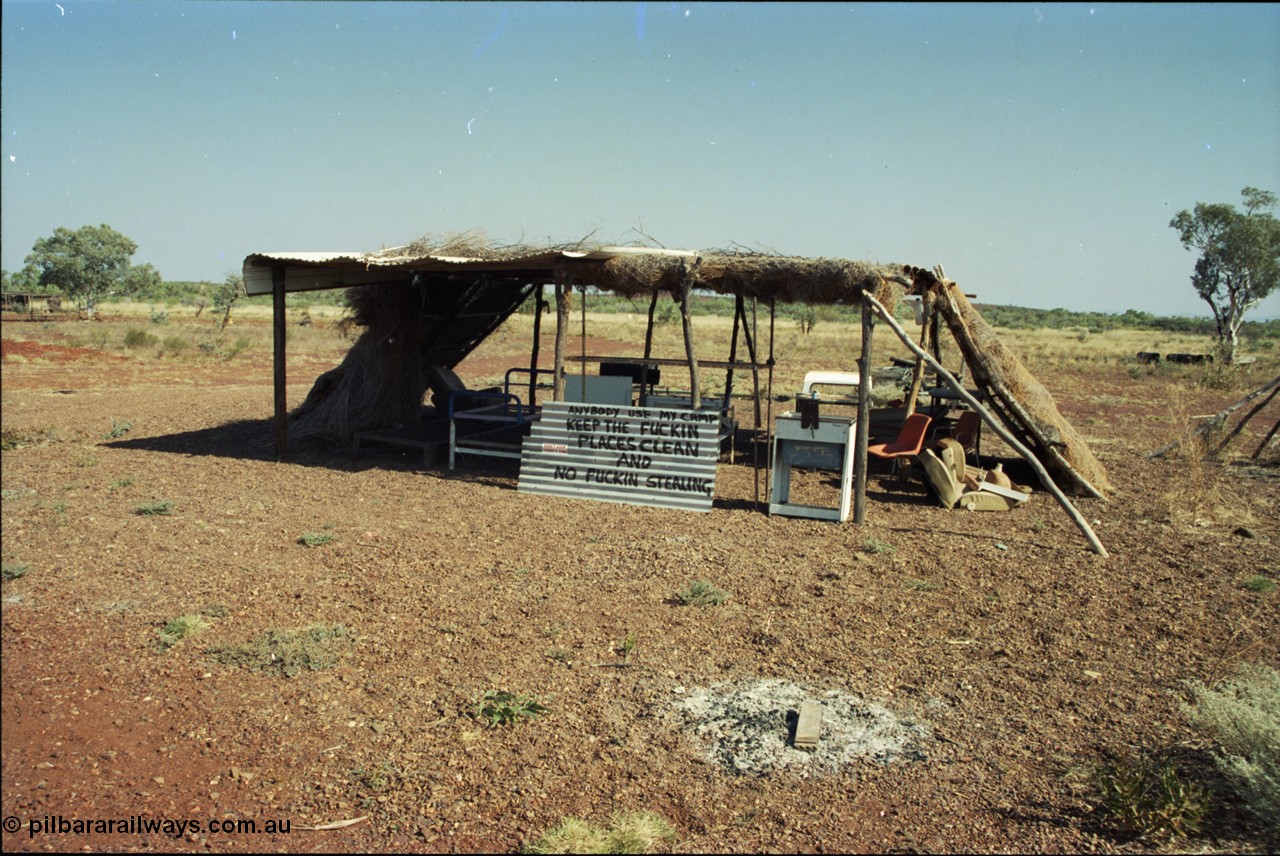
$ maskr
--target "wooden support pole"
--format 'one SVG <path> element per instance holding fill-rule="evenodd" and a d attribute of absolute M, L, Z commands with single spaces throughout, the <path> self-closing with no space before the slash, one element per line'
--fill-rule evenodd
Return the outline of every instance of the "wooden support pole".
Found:
<path fill-rule="evenodd" d="M 754 411 L 754 427 L 758 430 L 762 425 L 762 411 L 761 392 L 757 354 L 756 341 L 757 337 L 756 332 L 757 319 L 756 312 L 756 301 L 753 297 L 751 324 L 747 323 L 744 299 L 740 296 L 736 296 L 736 310 L 741 316 L 744 339 L 752 367 Z"/>
<path fill-rule="evenodd" d="M 912 379 L 906 402 L 906 416 L 910 417 L 916 410 L 924 373 L 924 359 L 917 357 L 913 371 Z M 922 309 L 922 321 L 920 339 L 920 346 L 922 350 L 928 350 L 930 346 L 930 338 L 933 331 L 933 310 L 932 301 L 929 294 L 921 295 Z"/>
<path fill-rule="evenodd" d="M 730 367 L 726 373 L 725 385 L 722 409 L 727 412 L 729 408 L 732 391 L 733 377 L 733 370 L 732 365 L 736 360 L 739 332 L 739 313 L 737 309 L 742 300 L 741 296 L 736 296 L 736 302 L 729 356 Z"/>
<path fill-rule="evenodd" d="M 542 315 L 546 304 L 543 284 L 539 283 L 536 287 L 535 314 L 533 329 L 533 341 L 530 362 L 530 375 L 528 401 L 530 410 L 537 408 L 537 387 Z"/>
<path fill-rule="evenodd" d="M 654 325 L 655 310 L 659 299 L 660 292 L 655 289 L 651 297 L 648 314 L 643 356 L 647 361 L 651 356 Z"/>
<path fill-rule="evenodd" d="M 286 340 L 285 266 L 277 265 L 272 268 L 273 300 L 274 421 L 276 454 L 281 460 L 285 457 L 287 445 L 287 427 Z"/>
<path fill-rule="evenodd" d="M 1280 419 L 1276 424 L 1272 427 L 1261 443 L 1251 456 L 1252 459 L 1258 459 L 1263 451 L 1280 429 Z"/>
<path fill-rule="evenodd" d="M 1250 420 L 1273 400 L 1280 391 L 1280 385 L 1271 390 L 1270 394 L 1258 404 L 1238 422 L 1235 428 L 1224 437 L 1213 451 L 1213 455 L 1219 455 L 1226 447 L 1243 429 Z"/>
<path fill-rule="evenodd" d="M 1244 405 L 1280 386 L 1280 375 L 1268 383 L 1239 400 L 1206 420 L 1198 427 L 1193 436 L 1200 437 L 1210 433 L 1221 427 L 1232 413 Z M 1180 446 L 1181 440 L 1170 443 L 1158 450 L 1148 455 L 1149 458 L 1162 457 Z"/>
<path fill-rule="evenodd" d="M 555 275 L 554 296 L 556 307 L 556 326 L 554 356 L 553 401 L 563 401 L 565 380 L 564 374 L 565 352 L 565 345 L 569 320 L 570 300 L 570 291 L 566 283 L 566 273 L 558 269 Z"/>
<path fill-rule="evenodd" d="M 654 327 L 654 320 L 656 308 L 659 299 L 660 291 L 655 289 L 652 294 L 648 310 L 643 359 L 646 361 L 641 367 L 641 384 L 639 402 L 640 406 L 647 406 L 651 382 L 656 384 L 656 379 L 651 380 L 648 361 L 652 354 L 652 343 Z"/>
<path fill-rule="evenodd" d="M 858 410 L 856 420 L 854 460 L 854 507 L 853 516 L 855 524 L 861 525 L 865 521 L 866 507 L 867 451 L 868 447 L 871 403 L 869 382 L 874 328 L 874 317 L 865 295 L 861 305 L 861 352 L 859 360 Z"/>
<path fill-rule="evenodd" d="M 774 301 L 770 300 L 769 304 L 770 314 L 767 369 L 766 416 L 765 425 L 768 444 L 768 453 L 766 459 L 765 481 L 770 501 L 772 500 L 772 473 L 775 452 L 774 429 L 772 415 L 773 391 L 774 341 L 776 310 Z"/>
<path fill-rule="evenodd" d="M 701 409 L 701 396 L 699 372 L 694 345 L 694 337 L 690 312 L 689 300 L 692 282 L 692 278 L 682 261 L 681 265 L 680 300 L 686 354 L 689 366 L 691 389 L 691 406 L 694 411 Z"/>
<path fill-rule="evenodd" d="M 942 380 L 962 399 L 982 417 L 983 421 L 1026 461 L 1036 473 L 1041 483 L 1054 497 L 1085 536 L 1093 551 L 1105 558 L 1109 557 L 1108 553 L 1086 520 L 1056 485 L 1040 461 L 998 420 L 949 372 L 935 359 L 914 343 L 902 328 L 873 296 L 864 293 L 862 299 L 895 333 L 904 344 L 918 357 L 923 355 Z"/>
<path fill-rule="evenodd" d="M 581 356 L 579 378 L 580 382 L 579 401 L 586 401 L 586 378 L 587 374 L 586 365 L 587 321 L 587 284 L 582 284 L 580 291 L 581 313 L 580 358 Z"/>

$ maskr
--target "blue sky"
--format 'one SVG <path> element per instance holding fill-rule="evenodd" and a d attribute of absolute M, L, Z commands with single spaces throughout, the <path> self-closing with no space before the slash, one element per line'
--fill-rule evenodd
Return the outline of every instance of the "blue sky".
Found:
<path fill-rule="evenodd" d="M 696 249 L 741 245 L 792 254 L 946 266 L 947 274 L 985 302 L 1117 312 L 1132 308 L 1159 314 L 1208 314 L 1188 283 L 1195 257 L 1180 246 L 1168 220 L 1197 201 L 1238 203 L 1245 185 L 1280 192 L 1280 5 L 892 4 L 125 2 L 3 0 L 1 248 L 5 270 L 18 270 L 35 240 L 59 227 L 106 223 L 138 242 L 136 261 L 153 263 L 167 280 L 221 280 L 254 251 L 378 249 L 429 236 L 477 229 L 498 242 L 639 241 L 644 233 L 669 247 Z M 1280 316 L 1280 295 L 1272 295 L 1251 317 Z"/>

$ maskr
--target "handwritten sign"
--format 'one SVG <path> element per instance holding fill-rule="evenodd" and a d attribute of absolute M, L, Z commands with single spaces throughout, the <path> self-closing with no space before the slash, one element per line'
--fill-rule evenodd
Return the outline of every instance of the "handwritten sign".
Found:
<path fill-rule="evenodd" d="M 634 407 L 584 403 L 554 402 L 543 404 L 541 416 L 522 445 L 519 491 L 613 502 L 709 512 L 715 492 L 716 463 L 719 455 L 719 415 L 713 411 Z"/>

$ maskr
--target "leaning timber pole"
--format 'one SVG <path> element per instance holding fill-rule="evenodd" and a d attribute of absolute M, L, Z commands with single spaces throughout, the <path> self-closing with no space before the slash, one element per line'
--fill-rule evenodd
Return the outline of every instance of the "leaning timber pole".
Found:
<path fill-rule="evenodd" d="M 912 341 L 905 331 L 878 300 L 865 292 L 861 298 L 894 332 L 913 354 L 923 359 L 937 372 L 938 376 L 972 408 L 981 415 L 984 422 L 988 425 L 1033 468 L 1043 485 L 1054 497 L 1087 539 L 1093 551 L 1104 558 L 1108 558 L 1109 554 L 1083 516 L 1056 485 L 1040 461 L 997 420 L 993 418 L 987 409 L 937 360 Z"/>

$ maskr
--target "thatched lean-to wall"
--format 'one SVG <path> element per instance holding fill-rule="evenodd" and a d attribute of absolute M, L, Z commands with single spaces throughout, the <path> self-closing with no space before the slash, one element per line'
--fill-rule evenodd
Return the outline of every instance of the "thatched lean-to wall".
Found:
<path fill-rule="evenodd" d="M 1101 496 L 1113 489 L 1105 469 L 1076 430 L 1059 412 L 1052 396 L 1044 386 L 1000 340 L 954 282 L 926 277 L 924 293 L 944 319 L 972 372 L 974 383 L 987 394 L 990 405 L 1009 429 L 1022 437 L 1024 442 L 1049 469 L 1058 474 L 1075 493 Z"/>
<path fill-rule="evenodd" d="M 365 287 L 348 291 L 348 314 L 342 323 L 345 328 L 359 327 L 364 329 L 340 365 L 318 377 L 304 402 L 290 414 L 289 435 L 298 440 L 322 439 L 347 443 L 355 432 L 417 422 L 428 382 L 421 355 L 425 286 L 421 281 Z"/>

